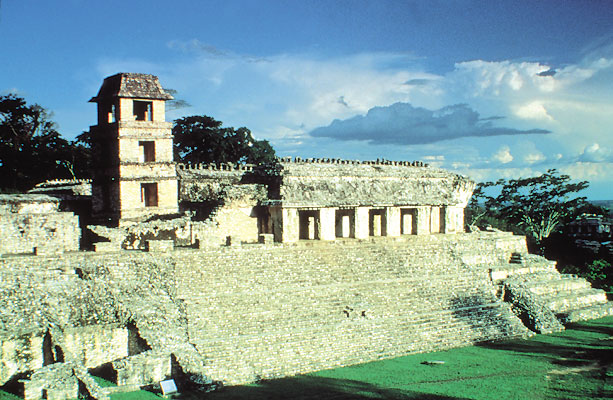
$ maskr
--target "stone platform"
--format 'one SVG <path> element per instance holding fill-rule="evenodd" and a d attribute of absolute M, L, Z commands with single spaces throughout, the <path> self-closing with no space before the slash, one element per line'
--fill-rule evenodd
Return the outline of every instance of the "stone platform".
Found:
<path fill-rule="evenodd" d="M 85 367 L 95 374 L 106 365 L 112 376 L 135 386 L 129 368 L 136 368 L 143 386 L 174 375 L 176 370 L 229 384 L 238 384 L 387 358 L 533 334 L 520 320 L 523 311 L 517 305 L 537 304 L 560 322 L 599 317 L 611 311 L 610 303 L 581 279 L 557 274 L 553 263 L 527 254 L 524 238 L 502 232 L 445 235 L 409 236 L 363 240 L 348 239 L 330 243 L 306 241 L 290 244 L 258 244 L 200 249 L 181 249 L 157 252 L 123 251 L 112 253 L 66 253 L 61 256 L 25 256 L 0 258 L 0 293 L 6 305 L 0 313 L 0 385 L 61 362 Z M 504 293 L 519 284 L 522 296 L 511 298 Z M 26 380 L 23 385 L 31 389 L 44 385 Z M 63 369 L 77 371 L 77 366 Z"/>

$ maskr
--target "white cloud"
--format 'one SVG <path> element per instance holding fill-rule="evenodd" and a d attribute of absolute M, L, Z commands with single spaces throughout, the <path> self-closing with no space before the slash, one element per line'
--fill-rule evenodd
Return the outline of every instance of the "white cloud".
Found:
<path fill-rule="evenodd" d="M 532 164 L 543 161 L 547 158 L 542 153 L 538 152 L 534 153 L 531 153 L 524 155 L 523 160 L 528 164 Z"/>
<path fill-rule="evenodd" d="M 172 42 L 171 47 L 181 53 L 174 63 L 160 64 L 139 60 L 102 60 L 99 70 L 106 76 L 123 70 L 157 73 L 165 86 L 178 90 L 179 97 L 192 104 L 192 108 L 169 113 L 169 119 L 191 114 L 207 114 L 221 120 L 228 126 L 248 126 L 258 138 L 271 140 L 281 155 L 322 156 L 372 159 L 395 156 L 418 160 L 435 154 L 444 156 L 443 166 L 490 177 L 523 176 L 546 167 L 571 168 L 585 175 L 609 172 L 593 165 L 611 163 L 613 140 L 610 130 L 613 122 L 613 59 L 592 54 L 579 62 L 560 67 L 537 62 L 492 61 L 476 60 L 457 63 L 452 71 L 443 75 L 432 74 L 414 58 L 395 53 L 369 53 L 326 58 L 313 54 L 271 54 L 261 58 L 237 54 L 194 41 L 184 43 Z M 318 127 L 330 125 L 333 120 L 350 120 L 376 109 L 387 111 L 388 124 L 358 140 L 359 131 L 346 129 L 346 141 L 311 137 L 306 133 Z M 435 124 L 452 118 L 458 104 L 478 116 L 477 122 L 506 127 L 511 133 L 552 131 L 549 135 L 505 135 L 506 146 L 501 147 L 500 136 L 466 137 L 471 125 Z M 409 140 L 397 133 L 407 129 L 406 112 L 393 116 L 395 103 L 404 103 L 431 113 L 430 126 L 435 134 L 450 140 L 432 145 L 424 144 L 430 136 L 423 134 L 421 140 Z M 363 140 L 369 140 L 390 143 L 371 147 Z M 395 121 L 399 129 L 389 130 Z M 413 131 L 420 132 L 420 127 L 411 127 Z"/>
<path fill-rule="evenodd" d="M 609 161 L 613 161 L 612 156 L 613 151 L 609 148 L 605 148 L 601 147 L 598 143 L 593 143 L 585 148 L 579 157 L 579 160 L 583 162 L 589 162 L 596 163 Z"/>
<path fill-rule="evenodd" d="M 496 161 L 502 164 L 506 164 L 511 162 L 515 158 L 511 155 L 509 146 L 502 146 L 496 153 L 492 155 L 492 160 Z"/>
<path fill-rule="evenodd" d="M 517 107 L 515 111 L 515 115 L 523 119 L 528 119 L 549 121 L 553 121 L 553 118 L 548 113 L 545 107 L 540 101 L 534 101 Z"/>

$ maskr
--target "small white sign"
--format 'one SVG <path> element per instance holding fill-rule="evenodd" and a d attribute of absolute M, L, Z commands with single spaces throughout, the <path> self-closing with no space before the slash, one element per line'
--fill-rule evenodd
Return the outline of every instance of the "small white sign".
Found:
<path fill-rule="evenodd" d="M 169 379 L 171 380 L 160 381 L 160 385 L 162 390 L 163 395 L 175 393 L 177 392 L 177 388 L 174 379 Z"/>

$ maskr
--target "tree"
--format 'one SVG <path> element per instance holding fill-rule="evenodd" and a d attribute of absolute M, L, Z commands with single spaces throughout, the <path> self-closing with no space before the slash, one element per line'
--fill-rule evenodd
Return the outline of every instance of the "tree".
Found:
<path fill-rule="evenodd" d="M 478 184 L 470 204 L 474 225 L 481 219 L 509 224 L 518 233 L 526 234 L 540 247 L 542 241 L 562 226 L 576 217 L 581 211 L 590 206 L 585 197 L 575 197 L 577 193 L 588 187 L 588 181 L 573 183 L 568 175 L 560 174 L 556 169 L 551 169 L 542 175 L 535 177 L 506 180 L 502 179 L 495 182 L 487 182 Z M 485 193 L 498 193 L 497 197 Z"/>
<path fill-rule="evenodd" d="M 245 163 L 250 164 L 269 163 L 275 161 L 275 152 L 267 140 L 254 140 L 250 130 L 244 127 L 236 129 L 229 127 L 222 127 L 222 122 L 207 116 L 190 116 L 175 120 L 175 125 L 173 129 L 175 160 L 179 162 L 194 163 Z"/>
<path fill-rule="evenodd" d="M 45 109 L 37 104 L 27 105 L 25 99 L 12 94 L 0 97 L 0 190 L 7 191 L 24 191 L 45 180 L 56 178 L 75 178 L 74 162 L 78 155 L 78 149 L 73 148 L 72 144 L 60 136 Z"/>

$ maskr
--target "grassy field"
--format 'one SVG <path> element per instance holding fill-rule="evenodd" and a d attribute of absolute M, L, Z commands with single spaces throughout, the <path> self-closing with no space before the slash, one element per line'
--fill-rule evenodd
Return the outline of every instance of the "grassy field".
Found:
<path fill-rule="evenodd" d="M 251 385 L 236 387 L 227 387 L 215 392 L 186 394 L 174 397 L 180 399 L 208 399 L 217 400 L 240 399 L 316 399 L 329 400 L 352 399 L 598 399 L 613 398 L 613 316 L 603 319 L 574 324 L 568 327 L 564 332 L 548 335 L 539 335 L 527 340 L 517 340 L 485 344 L 433 353 L 413 355 L 354 366 L 322 371 L 302 376 L 266 381 Z M 160 398 L 155 394 L 143 392 L 113 395 L 112 399 L 117 400 Z M 3 397 L 0 393 L 0 399 L 11 399 L 14 397 Z"/>

